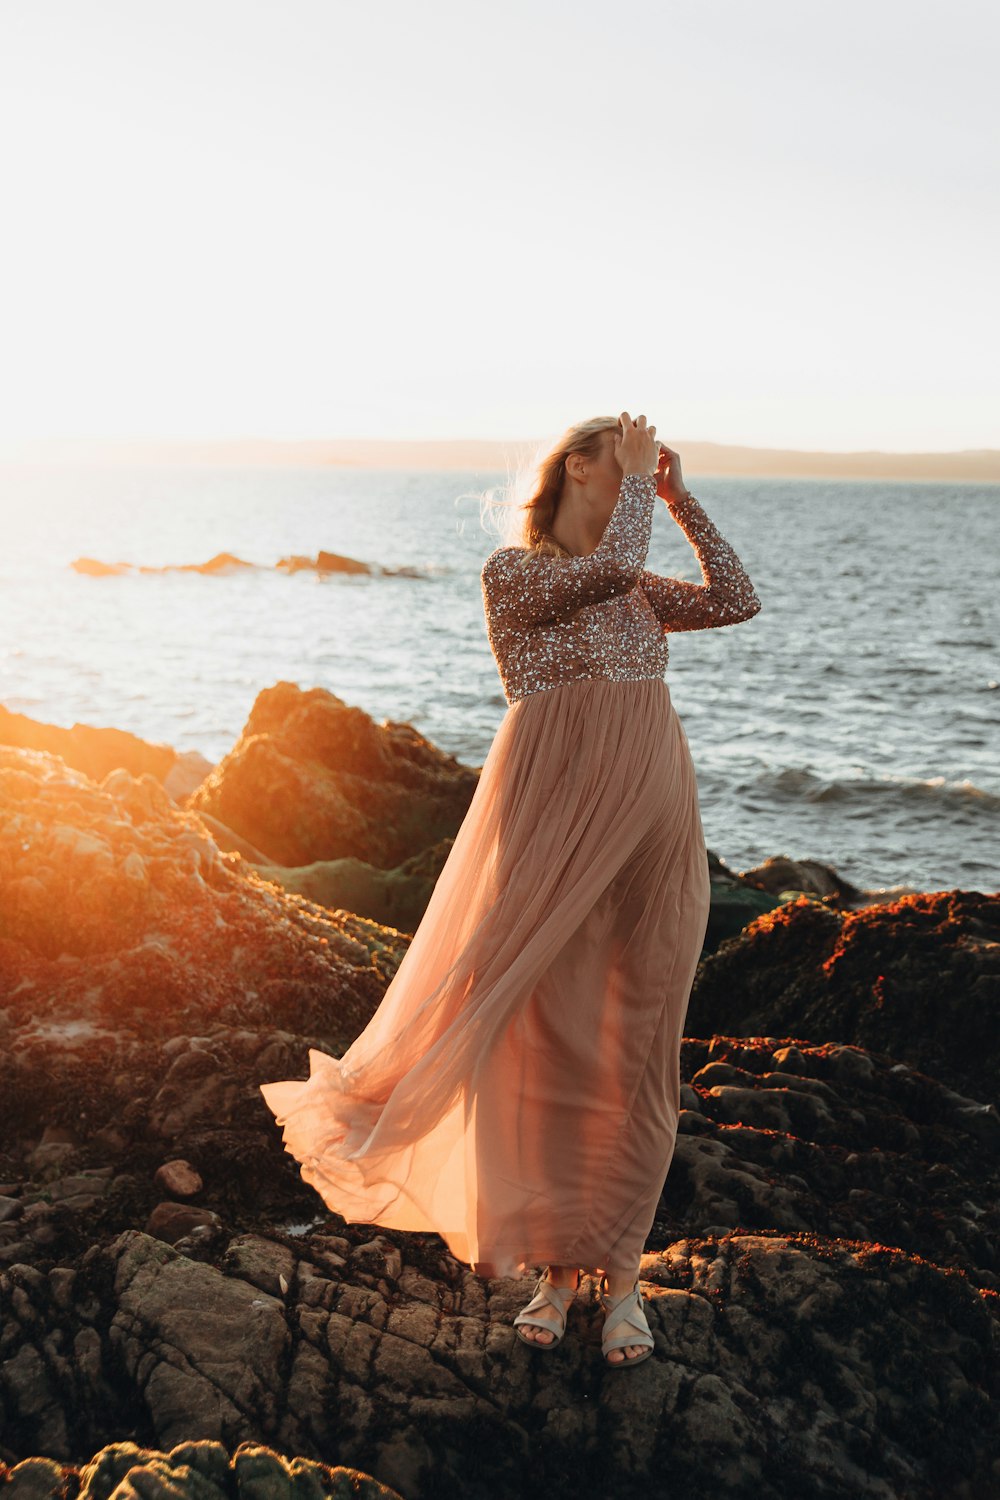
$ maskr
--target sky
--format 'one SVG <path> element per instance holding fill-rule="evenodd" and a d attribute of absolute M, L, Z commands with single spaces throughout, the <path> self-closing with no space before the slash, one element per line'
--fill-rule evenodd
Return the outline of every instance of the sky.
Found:
<path fill-rule="evenodd" d="M 0 442 L 44 438 L 525 438 L 598 414 L 645 413 L 661 438 L 838 451 L 866 448 L 929 451 L 1000 446 L 1000 179 L 995 81 L 1000 55 L 1000 11 L 992 0 L 636 0 L 624 9 L 582 0 L 511 0 L 488 8 L 450 0 L 349 0 L 0 0 Z"/>

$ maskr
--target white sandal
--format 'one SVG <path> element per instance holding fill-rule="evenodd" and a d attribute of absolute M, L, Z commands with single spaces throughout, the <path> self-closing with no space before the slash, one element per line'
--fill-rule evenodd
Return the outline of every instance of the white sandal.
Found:
<path fill-rule="evenodd" d="M 654 1353 L 654 1341 L 645 1316 L 638 1278 L 631 1291 L 610 1303 L 603 1290 L 608 1285 L 606 1272 L 601 1278 L 601 1300 L 606 1312 L 602 1337 L 602 1353 L 606 1367 L 612 1369 L 627 1368 L 643 1362 Z M 610 1361 L 607 1357 L 610 1351 L 640 1344 L 647 1345 L 643 1353 L 632 1356 L 626 1355 L 619 1361 Z M 624 1327 L 633 1331 L 609 1337 L 608 1330 Z"/>
<path fill-rule="evenodd" d="M 565 1331 L 569 1306 L 579 1288 L 579 1273 L 577 1287 L 557 1287 L 547 1278 L 547 1269 L 537 1280 L 532 1299 L 513 1320 L 518 1339 L 533 1348 L 547 1350 L 555 1347 L 561 1340 Z M 519 1330 L 522 1323 L 547 1330 L 552 1336 L 549 1342 L 526 1338 Z M 544 1319 L 534 1316 L 547 1306 L 555 1308 L 560 1321 L 559 1327 L 550 1319 Z"/>

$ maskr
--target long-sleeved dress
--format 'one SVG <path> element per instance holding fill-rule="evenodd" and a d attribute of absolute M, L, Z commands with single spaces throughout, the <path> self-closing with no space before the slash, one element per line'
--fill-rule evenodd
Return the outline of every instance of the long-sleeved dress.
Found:
<path fill-rule="evenodd" d="M 289 1150 L 326 1204 L 349 1221 L 440 1233 L 454 1254 L 484 1276 L 514 1275 L 548 1264 L 634 1271 L 649 1231 L 674 1147 L 679 1109 L 679 1049 L 690 992 L 708 921 L 709 877 L 694 767 L 664 676 L 669 632 L 725 625 L 752 617 L 761 605 L 744 567 L 693 496 L 672 503 L 672 512 L 695 549 L 705 582 L 696 585 L 645 570 L 656 492 L 653 476 L 627 475 L 598 547 L 588 556 L 553 556 L 505 546 L 489 554 L 481 575 L 487 631 L 508 704 L 466 815 L 417 929 L 374 1017 L 339 1060 L 310 1048 L 310 1078 L 259 1085 Z"/>

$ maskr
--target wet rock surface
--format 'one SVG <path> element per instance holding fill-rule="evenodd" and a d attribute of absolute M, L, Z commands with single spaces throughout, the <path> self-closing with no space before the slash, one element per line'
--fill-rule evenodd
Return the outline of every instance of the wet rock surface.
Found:
<path fill-rule="evenodd" d="M 518 1343 L 510 1320 L 530 1295 L 531 1277 L 483 1281 L 452 1258 L 440 1238 L 343 1223 L 302 1180 L 258 1091 L 261 1081 L 306 1075 L 310 1046 L 339 1055 L 374 1011 L 406 948 L 406 934 L 281 889 L 215 843 L 208 821 L 174 802 L 156 776 L 111 769 L 99 784 L 49 752 L 0 746 L 0 1399 L 0 1490 L 18 1496 L 402 1495 L 407 1500 L 531 1496 L 777 1496 L 980 1497 L 1000 1489 L 997 1430 L 1000 1125 L 993 1097 L 996 1033 L 990 1013 L 999 897 L 938 892 L 844 913 L 832 893 L 787 897 L 703 959 L 689 1011 L 678 1141 L 641 1271 L 657 1355 L 633 1373 L 602 1368 L 596 1284 L 585 1277 L 563 1345 L 541 1354 Z M 416 746 L 419 784 L 460 784 Z"/>

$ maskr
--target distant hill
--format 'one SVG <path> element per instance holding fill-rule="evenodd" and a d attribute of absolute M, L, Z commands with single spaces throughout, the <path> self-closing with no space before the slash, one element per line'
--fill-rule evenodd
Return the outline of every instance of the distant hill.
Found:
<path fill-rule="evenodd" d="M 336 439 L 307 441 L 241 439 L 233 440 L 148 441 L 53 440 L 0 445 L 0 464 L 25 463 L 223 467 L 312 467 L 341 466 L 419 470 L 451 470 L 501 476 L 534 453 L 541 439 L 509 440 L 423 440 Z M 879 451 L 835 452 L 777 449 L 677 440 L 674 445 L 682 457 L 685 476 L 737 476 L 925 480 L 1000 483 L 1000 449 L 907 453 Z"/>

